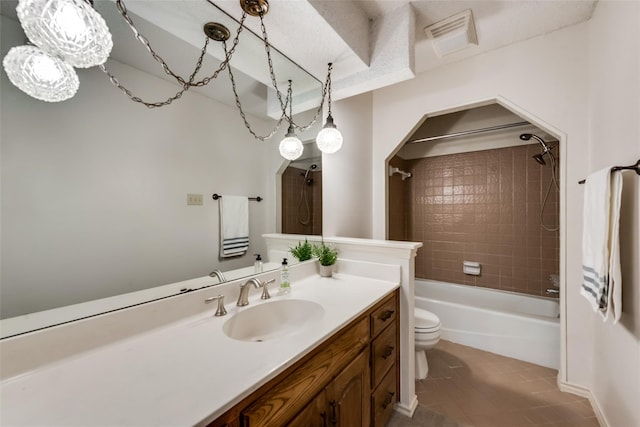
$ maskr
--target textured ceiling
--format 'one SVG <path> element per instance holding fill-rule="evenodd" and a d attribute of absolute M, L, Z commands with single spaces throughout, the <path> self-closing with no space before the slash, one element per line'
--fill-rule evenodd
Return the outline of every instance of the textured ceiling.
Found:
<path fill-rule="evenodd" d="M 415 74 L 524 40 L 588 20 L 596 4 L 596 0 L 538 1 L 509 0 L 473 1 L 419 0 L 410 2 L 403 0 L 270 0 L 270 10 L 264 20 L 272 45 L 319 80 L 324 80 L 327 62 L 334 62 L 333 97 L 338 99 L 365 92 L 412 78 Z M 211 20 L 213 6 L 206 0 L 124 0 L 129 11 L 140 18 L 151 40 L 176 67 L 193 64 L 203 43 L 202 25 Z M 422 28 L 467 9 L 472 9 L 479 44 L 442 58 L 437 57 Z M 269 83 L 263 49 L 240 44 L 237 53 L 237 67 L 246 77 L 242 82 L 242 91 L 255 100 L 265 97 Z M 114 58 L 160 76 L 153 61 L 139 58 L 146 54 L 135 44 L 122 41 L 132 38 L 129 30 L 118 19 L 112 0 L 96 0 L 97 10 L 112 10 L 105 13 L 115 34 Z M 242 15 L 237 0 L 211 0 L 220 8 L 237 19 Z M 2 14 L 12 16 L 17 1 L 1 0 Z M 259 18 L 248 17 L 244 25 L 257 34 L 261 34 Z M 282 65 L 275 69 L 286 83 L 289 65 Z M 227 89 L 224 102 L 229 103 L 229 93 Z M 234 33 L 236 25 L 229 28 Z"/>

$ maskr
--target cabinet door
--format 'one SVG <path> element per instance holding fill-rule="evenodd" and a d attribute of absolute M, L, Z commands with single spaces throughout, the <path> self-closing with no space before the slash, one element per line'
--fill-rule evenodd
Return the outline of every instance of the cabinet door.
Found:
<path fill-rule="evenodd" d="M 293 419 L 287 423 L 287 427 L 328 427 L 329 424 L 328 419 L 326 397 L 325 391 L 323 390 Z"/>
<path fill-rule="evenodd" d="M 327 392 L 329 403 L 329 426 L 354 427 L 368 427 L 370 423 L 370 397 L 369 356 L 368 351 L 364 351 L 345 368 L 327 387 Z"/>

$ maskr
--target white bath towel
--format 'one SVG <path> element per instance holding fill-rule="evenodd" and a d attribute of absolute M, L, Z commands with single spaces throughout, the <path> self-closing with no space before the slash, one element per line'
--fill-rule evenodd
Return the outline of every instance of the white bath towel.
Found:
<path fill-rule="evenodd" d="M 611 173 L 610 167 L 593 173 L 587 177 L 585 189 L 583 215 L 583 241 L 582 245 L 583 283 L 580 290 L 581 294 L 588 300 L 593 309 L 601 314 L 605 321 L 611 316 L 615 324 L 621 316 L 621 274 L 619 250 L 619 222 L 622 187 L 622 178 L 620 173 Z"/>
<path fill-rule="evenodd" d="M 243 255 L 248 250 L 249 244 L 249 226 L 248 203 L 248 197 L 238 196 L 223 195 L 220 200 L 219 204 L 220 218 L 220 258 L 225 258 Z"/>

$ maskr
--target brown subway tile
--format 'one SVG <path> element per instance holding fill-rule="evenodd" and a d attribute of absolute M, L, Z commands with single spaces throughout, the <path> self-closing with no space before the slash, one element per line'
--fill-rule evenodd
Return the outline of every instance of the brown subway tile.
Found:
<path fill-rule="evenodd" d="M 433 249 L 428 255 L 419 253 L 416 263 L 421 263 L 420 269 L 441 280 L 446 277 L 459 283 L 482 285 L 520 291 L 525 287 L 527 293 L 540 294 L 544 278 L 552 268 L 556 271 L 559 242 L 557 233 L 545 235 L 539 223 L 540 201 L 545 189 L 541 174 L 547 174 L 546 183 L 551 168 L 542 168 L 530 159 L 529 146 L 501 149 L 404 161 L 404 167 L 412 171 L 414 178 L 403 186 L 405 203 L 406 231 L 414 240 L 433 243 Z M 479 261 L 483 264 L 483 277 L 476 278 L 462 275 L 461 260 Z M 557 222 L 558 212 L 557 195 L 553 191 L 545 209 L 548 220 Z M 390 213 L 390 224 L 400 228 L 401 216 Z M 542 260 L 554 261 L 553 266 L 549 264 L 542 270 Z M 448 243 L 439 249 L 435 242 Z M 446 264 L 433 265 L 438 259 Z"/>

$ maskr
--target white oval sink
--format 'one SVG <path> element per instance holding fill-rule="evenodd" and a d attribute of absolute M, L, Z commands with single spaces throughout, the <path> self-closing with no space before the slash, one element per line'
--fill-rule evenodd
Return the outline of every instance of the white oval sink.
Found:
<path fill-rule="evenodd" d="M 237 340 L 259 342 L 276 339 L 296 334 L 304 330 L 324 315 L 324 308 L 315 302 L 303 300 L 288 299 L 269 302 L 246 308 L 235 314 L 223 324 L 223 332 L 229 337 Z"/>

